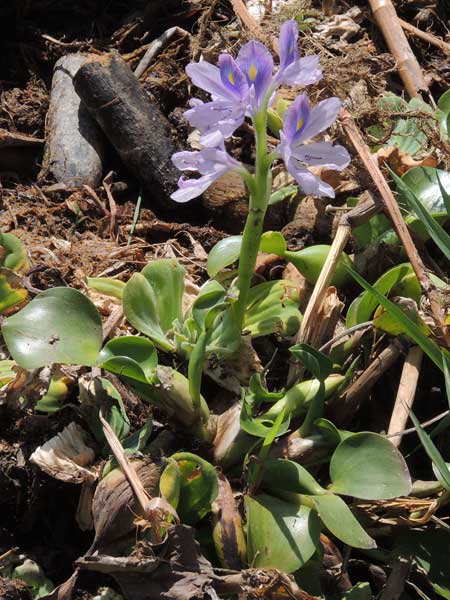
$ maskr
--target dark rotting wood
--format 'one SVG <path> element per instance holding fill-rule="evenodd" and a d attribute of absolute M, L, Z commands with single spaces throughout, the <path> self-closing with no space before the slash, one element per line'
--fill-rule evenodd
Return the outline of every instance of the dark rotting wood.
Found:
<path fill-rule="evenodd" d="M 101 183 L 106 142 L 100 128 L 82 103 L 73 86 L 73 76 L 81 65 L 85 62 L 89 55 L 80 53 L 74 53 L 63 56 L 56 62 L 53 76 L 49 110 L 47 120 L 48 134 L 41 177 L 51 173 L 57 182 L 73 188 L 89 185 L 95 188 Z"/>
<path fill-rule="evenodd" d="M 80 67 L 74 78 L 75 89 L 118 153 L 126 167 L 130 170 L 157 202 L 165 205 L 176 204 L 169 200 L 169 196 L 177 187 L 177 182 L 180 174 L 171 161 L 172 154 L 177 150 L 171 138 L 169 123 L 154 101 L 147 97 L 131 70 L 117 53 L 93 57 Z"/>

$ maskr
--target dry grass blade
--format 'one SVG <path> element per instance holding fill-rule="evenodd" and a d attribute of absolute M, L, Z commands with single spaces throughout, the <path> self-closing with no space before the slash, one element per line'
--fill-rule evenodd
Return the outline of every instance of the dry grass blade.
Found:
<path fill-rule="evenodd" d="M 421 30 L 407 22 L 401 19 L 398 19 L 401 26 L 404 30 L 408 32 L 431 45 L 433 45 L 441 50 L 446 54 L 450 54 L 450 44 L 446 42 L 440 38 L 430 33 Z"/>

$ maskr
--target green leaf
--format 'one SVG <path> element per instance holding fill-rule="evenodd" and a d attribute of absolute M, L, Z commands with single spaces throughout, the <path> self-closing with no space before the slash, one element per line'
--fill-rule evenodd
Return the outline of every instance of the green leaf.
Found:
<path fill-rule="evenodd" d="M 217 497 L 218 491 L 218 483 L 216 471 L 210 463 L 194 454 L 186 452 L 173 454 L 171 458 L 176 461 L 179 469 L 181 478 L 180 483 L 180 495 L 177 510 L 182 522 L 191 525 L 195 524 L 198 520 L 204 517 L 211 509 L 211 505 Z"/>
<path fill-rule="evenodd" d="M 135 273 L 126 284 L 123 294 L 123 306 L 125 315 L 130 324 L 140 332 L 146 335 L 161 349 L 167 351 L 174 351 L 174 346 L 167 338 L 160 324 L 157 299 L 154 291 L 151 285 L 145 277 L 140 273 Z"/>
<path fill-rule="evenodd" d="M 35 403 L 35 410 L 51 414 L 55 413 L 62 409 L 71 391 L 70 380 L 65 374 L 60 371 L 52 376 L 49 387 L 46 394 Z"/>
<path fill-rule="evenodd" d="M 172 506 L 176 510 L 179 502 L 181 490 L 181 477 L 180 470 L 176 461 L 172 458 L 167 458 L 167 465 L 161 475 L 159 485 L 161 494 Z"/>
<path fill-rule="evenodd" d="M 445 529 L 437 529 L 422 531 L 415 529 L 409 529 L 405 532 L 400 534 L 396 539 L 394 550 L 395 556 L 411 557 L 426 574 L 435 592 L 447 600 L 450 600 L 450 562 L 448 557 L 448 553 L 450 545 L 450 532 Z"/>
<path fill-rule="evenodd" d="M 326 491 L 302 465 L 286 459 L 268 459 L 263 462 L 263 477 L 262 481 L 264 488 L 271 492 L 276 494 L 280 491 L 290 492 L 298 494 L 319 495 L 326 494 Z"/>
<path fill-rule="evenodd" d="M 245 496 L 248 562 L 255 568 L 272 568 L 279 569 L 286 573 L 292 573 L 307 563 L 319 546 L 320 523 L 315 512 L 306 506 L 286 502 L 268 495 L 259 495 L 254 497 Z"/>
<path fill-rule="evenodd" d="M 114 297 L 118 299 L 122 299 L 123 295 L 123 291 L 126 285 L 123 281 L 106 277 L 87 277 L 87 284 L 89 288 L 106 295 Z"/>
<path fill-rule="evenodd" d="M 39 294 L 23 309 L 7 319 L 2 329 L 5 342 L 14 360 L 23 368 L 32 369 L 55 363 L 91 366 L 95 364 L 102 342 L 102 328 L 100 316 L 92 302 L 85 296 L 75 289 L 60 287 L 47 290 Z"/>
<path fill-rule="evenodd" d="M 437 215 L 446 213 L 444 201 L 439 183 L 439 180 L 444 188 L 450 188 L 450 172 L 430 167 L 414 167 L 402 176 L 401 181 L 408 186 L 411 191 L 417 198 L 429 213 Z"/>
<path fill-rule="evenodd" d="M 298 186 L 294 185 L 289 185 L 281 188 L 273 192 L 270 196 L 268 204 L 270 206 L 276 204 L 285 199 L 292 196 L 296 195 L 298 191 Z"/>
<path fill-rule="evenodd" d="M 360 432 L 348 437 L 338 445 L 331 459 L 330 466 L 330 476 L 332 483 L 329 489 L 334 493 L 346 495 L 369 500 L 388 499 L 410 494 L 411 488 L 411 480 L 407 466 L 401 454 L 390 441 L 378 434 L 370 432 Z"/>
<path fill-rule="evenodd" d="M 185 270 L 176 259 L 159 259 L 151 262 L 142 269 L 141 274 L 145 277 L 152 287 L 156 297 L 157 310 L 159 318 L 159 323 L 165 334 L 170 328 L 171 330 L 173 322 L 177 320 L 181 321 L 182 315 L 182 300 L 184 289 L 184 280 Z"/>
<path fill-rule="evenodd" d="M 235 262 L 239 258 L 242 241 L 242 236 L 238 235 L 239 236 L 230 236 L 221 240 L 213 247 L 209 253 L 207 261 L 207 272 L 210 277 L 215 277 L 221 270 Z"/>
<path fill-rule="evenodd" d="M 5 316 L 14 312 L 23 305 L 25 304 L 28 298 L 28 291 L 23 287 L 22 280 L 14 271 L 0 266 L 0 314 L 5 315 Z"/>
<path fill-rule="evenodd" d="M 439 369 L 443 368 L 441 351 L 438 345 L 431 339 L 427 337 L 419 326 L 408 318 L 405 313 L 392 302 L 386 298 L 376 289 L 372 286 L 352 268 L 349 268 L 349 271 L 352 276 L 365 290 L 370 292 L 377 300 L 403 327 L 408 336 L 421 348 L 436 365 Z"/>
<path fill-rule="evenodd" d="M 276 231 L 267 231 L 262 234 L 261 238 L 259 251 L 269 253 L 275 254 L 283 258 L 285 252 L 287 249 L 287 245 L 284 236 L 280 232 Z"/>
<path fill-rule="evenodd" d="M 390 171 L 391 175 L 396 183 L 398 188 L 402 193 L 402 195 L 406 200 L 409 206 L 417 215 L 425 227 L 428 233 L 438 247 L 448 260 L 450 260 L 450 237 L 434 218 L 431 215 L 422 203 L 400 177 L 398 177 L 391 169 Z"/>
<path fill-rule="evenodd" d="M 449 137 L 450 131 L 449 125 L 450 115 L 450 89 L 441 95 L 438 101 L 438 107 L 437 116 L 439 120 L 441 128 L 441 132 L 445 140 L 445 136 Z"/>
<path fill-rule="evenodd" d="M 410 417 L 417 431 L 420 440 L 427 454 L 431 460 L 435 468 L 435 472 L 440 482 L 445 487 L 446 491 L 450 491 L 450 471 L 441 454 L 430 437 L 423 428 L 414 413 L 410 410 Z"/>
<path fill-rule="evenodd" d="M 339 496 L 332 494 L 325 494 L 311 497 L 320 518 L 329 531 L 344 543 L 356 548 L 370 549 L 376 547 L 376 543 L 366 532 L 355 517 L 348 506 Z"/>
<path fill-rule="evenodd" d="M 158 357 L 154 346 L 151 341 L 142 337 L 134 336 L 125 336 L 110 340 L 101 351 L 97 360 L 97 366 L 105 369 L 122 377 L 126 377 L 144 383 L 152 383 L 155 378 L 155 370 L 158 364 Z"/>
<path fill-rule="evenodd" d="M 301 314 L 298 308 L 299 304 L 299 298 L 296 286 L 287 280 L 275 280 L 262 283 L 250 289 L 246 311 L 244 317 L 244 330 L 248 331 L 253 338 L 269 335 L 275 333 L 281 336 L 290 336 L 295 334 L 299 327 L 301 319 Z"/>
<path fill-rule="evenodd" d="M 17 237 L 10 233 L 4 233 L 0 232 L 0 265 L 16 272 L 23 273 L 29 268 L 29 263 L 24 245 Z"/>
<path fill-rule="evenodd" d="M 398 289 L 397 295 L 408 296 L 418 301 L 420 297 L 420 286 L 409 262 L 395 266 L 387 271 L 371 286 L 386 297 L 394 287 L 401 286 L 403 281 L 407 280 L 408 284 L 408 288 Z M 346 319 L 346 326 L 349 328 L 357 324 L 365 322 L 372 318 L 373 313 L 379 304 L 378 300 L 370 291 L 366 291 L 355 299 L 348 308 Z M 408 278 L 412 275 L 412 279 Z"/>
<path fill-rule="evenodd" d="M 296 359 L 302 362 L 306 369 L 311 372 L 314 377 L 322 381 L 326 379 L 331 373 L 333 369 L 333 364 L 329 357 L 308 344 L 303 343 L 293 346 L 289 349 Z"/>
<path fill-rule="evenodd" d="M 286 251 L 283 256 L 291 262 L 304 277 L 312 284 L 316 283 L 322 269 L 328 256 L 331 246 L 327 245 L 313 245 L 298 251 Z M 352 262 L 346 253 L 342 252 L 330 283 L 338 287 L 345 286 L 349 281 L 349 277 L 346 268 L 352 265 Z"/>
<path fill-rule="evenodd" d="M 196 410 L 200 410 L 201 394 L 201 386 L 203 369 L 205 362 L 206 353 L 207 333 L 206 331 L 202 331 L 199 336 L 193 348 L 189 359 L 188 368 L 189 391 L 193 405 Z"/>
<path fill-rule="evenodd" d="M 373 597 L 370 584 L 367 582 L 360 582 L 355 585 L 349 590 L 345 592 L 340 596 L 340 600 L 372 600 Z"/>

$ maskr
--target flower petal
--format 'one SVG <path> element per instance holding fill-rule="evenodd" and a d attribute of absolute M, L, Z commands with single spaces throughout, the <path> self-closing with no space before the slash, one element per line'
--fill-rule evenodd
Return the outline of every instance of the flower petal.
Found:
<path fill-rule="evenodd" d="M 324 182 L 300 164 L 292 157 L 287 166 L 289 172 L 296 180 L 300 189 L 304 194 L 319 197 L 327 196 L 326 197 L 334 198 L 335 194 L 334 189 L 328 184 Z"/>
<path fill-rule="evenodd" d="M 338 145 L 334 145 L 328 142 L 311 143 L 292 148 L 292 156 L 305 164 L 313 166 L 321 166 L 340 171 L 347 167 L 350 162 L 351 158 L 347 150 L 342 146 Z"/>
<path fill-rule="evenodd" d="M 273 64 L 273 59 L 268 49 L 262 43 L 255 41 L 250 41 L 240 49 L 236 62 L 246 77 L 249 86 L 254 85 L 256 102 L 258 105 L 269 88 L 272 80 Z"/>
<path fill-rule="evenodd" d="M 284 137 L 287 143 L 291 143 L 297 140 L 302 133 L 308 126 L 310 119 L 310 106 L 308 96 L 305 94 L 300 94 L 295 100 L 287 109 L 283 121 L 283 130 Z"/>
<path fill-rule="evenodd" d="M 191 63 L 187 65 L 186 70 L 187 75 L 190 77 L 194 85 L 212 94 L 214 97 L 231 100 L 235 98 L 234 94 L 231 92 L 224 86 L 221 78 L 220 69 L 206 61 L 201 61 L 197 63 Z"/>
<path fill-rule="evenodd" d="M 246 107 L 246 103 L 234 103 L 227 100 L 216 100 L 211 102 L 196 104 L 190 109 L 185 112 L 184 115 L 193 127 L 199 129 L 202 135 L 217 130 L 222 134 L 224 138 L 231 136 L 234 132 L 243 122 L 245 118 Z"/>
<path fill-rule="evenodd" d="M 301 133 L 296 139 L 296 142 L 302 142 L 315 136 L 329 127 L 337 119 L 341 106 L 340 98 L 333 97 L 322 101 L 312 108 L 308 123 Z"/>
<path fill-rule="evenodd" d="M 294 20 L 287 20 L 281 27 L 279 37 L 279 46 L 280 68 L 284 69 L 297 60 L 298 56 L 298 23 Z"/>
<path fill-rule="evenodd" d="M 244 98 L 248 91 L 249 87 L 245 76 L 230 54 L 221 54 L 219 57 L 219 64 L 221 79 L 223 84 L 236 99 L 241 100 Z"/>
<path fill-rule="evenodd" d="M 171 197 L 174 201 L 182 203 L 186 202 L 201 195 L 212 183 L 225 173 L 227 169 L 224 169 L 213 172 L 196 179 L 186 179 L 181 177 L 178 182 L 179 189 L 172 193 Z"/>
<path fill-rule="evenodd" d="M 303 57 L 290 64 L 284 71 L 280 73 L 281 83 L 292 85 L 310 85 L 318 82 L 322 77 L 322 72 L 319 66 L 319 56 L 315 55 L 312 55 Z"/>

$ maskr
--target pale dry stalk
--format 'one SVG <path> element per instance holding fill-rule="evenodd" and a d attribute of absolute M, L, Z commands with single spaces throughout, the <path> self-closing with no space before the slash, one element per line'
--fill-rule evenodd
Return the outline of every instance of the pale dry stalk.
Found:
<path fill-rule="evenodd" d="M 420 90 L 427 91 L 428 87 L 424 78 L 421 67 L 412 51 L 408 41 L 400 23 L 395 8 L 390 0 L 368 0 L 378 25 L 382 32 L 388 47 L 397 62 L 399 74 L 409 95 L 412 97 L 420 96 Z"/>
<path fill-rule="evenodd" d="M 392 442 L 397 448 L 400 444 L 402 439 L 402 433 L 405 429 L 406 424 L 409 417 L 409 411 L 412 407 L 417 387 L 423 356 L 423 352 L 418 346 L 414 346 L 409 350 L 405 359 L 398 390 L 388 429 L 388 436 L 398 432 L 400 434 L 392 438 Z"/>

